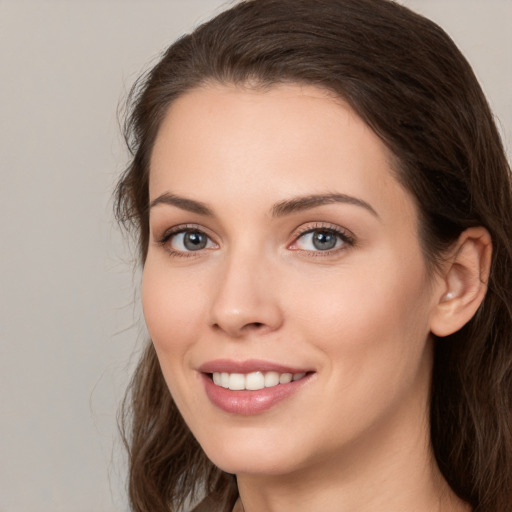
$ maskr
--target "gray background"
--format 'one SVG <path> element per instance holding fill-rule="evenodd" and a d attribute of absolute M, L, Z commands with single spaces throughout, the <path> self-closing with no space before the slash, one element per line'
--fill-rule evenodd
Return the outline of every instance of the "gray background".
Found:
<path fill-rule="evenodd" d="M 106 512 L 128 510 L 124 493 L 125 461 L 116 429 L 116 411 L 144 334 L 136 290 L 138 279 L 129 250 L 118 233 L 111 214 L 111 194 L 115 180 L 127 160 L 116 120 L 117 105 L 135 79 L 173 39 L 220 9 L 221 0 L 86 0 L 0 0 L 0 161 L 1 183 L 0 224 L 1 243 L 0 288 L 0 512 Z M 402 0 L 407 5 L 439 22 L 452 36 L 473 65 L 499 121 L 510 156 L 512 144 L 512 0 Z"/>

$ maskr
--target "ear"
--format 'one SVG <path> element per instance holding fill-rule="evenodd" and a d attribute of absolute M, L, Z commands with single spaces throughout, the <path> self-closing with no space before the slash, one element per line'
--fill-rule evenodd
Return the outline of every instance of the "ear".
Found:
<path fill-rule="evenodd" d="M 485 297 L 491 264 L 492 248 L 491 238 L 487 230 L 482 227 L 473 227 L 466 230 L 462 233 L 447 259 L 442 271 L 440 287 L 432 313 L 430 327 L 432 333 L 441 337 L 449 335 L 461 329 L 474 315 Z"/>

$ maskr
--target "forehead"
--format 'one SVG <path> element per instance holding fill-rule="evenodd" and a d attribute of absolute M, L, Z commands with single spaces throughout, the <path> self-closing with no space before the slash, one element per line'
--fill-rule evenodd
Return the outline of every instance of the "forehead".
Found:
<path fill-rule="evenodd" d="M 280 85 L 265 89 L 211 84 L 186 93 L 171 105 L 161 125 L 152 153 L 150 173 L 150 197 L 169 191 L 178 194 L 200 196 L 194 198 L 203 200 L 216 194 L 220 200 L 243 201 L 251 191 L 251 200 L 257 197 L 275 201 L 287 196 L 312 193 L 337 192 L 364 196 L 379 205 L 386 197 L 400 207 L 408 195 L 395 178 L 390 163 L 392 159 L 389 151 L 380 139 L 346 103 L 331 92 L 314 86 L 291 84 Z"/>

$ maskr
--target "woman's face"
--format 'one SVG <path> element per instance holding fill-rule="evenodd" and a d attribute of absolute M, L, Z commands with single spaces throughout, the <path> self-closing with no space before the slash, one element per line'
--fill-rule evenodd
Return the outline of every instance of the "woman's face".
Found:
<path fill-rule="evenodd" d="M 188 93 L 173 103 L 159 131 L 152 156 L 150 174 L 150 241 L 143 276 L 143 304 L 146 321 L 169 389 L 188 426 L 213 462 L 228 472 L 243 474 L 282 474 L 320 465 L 336 467 L 392 448 L 394 444 L 413 446 L 426 437 L 428 391 L 431 369 L 430 315 L 438 299 L 436 280 L 427 274 L 419 243 L 415 202 L 392 175 L 389 154 L 382 142 L 348 106 L 322 90 L 310 86 L 280 85 L 266 91 L 211 85 Z"/>

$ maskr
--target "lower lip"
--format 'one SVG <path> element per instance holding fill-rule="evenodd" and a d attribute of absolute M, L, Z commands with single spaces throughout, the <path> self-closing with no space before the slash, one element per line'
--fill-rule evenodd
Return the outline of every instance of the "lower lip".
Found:
<path fill-rule="evenodd" d="M 298 380 L 285 384 L 281 384 L 259 390 L 230 390 L 214 384 L 210 376 L 206 374 L 202 374 L 203 381 L 205 386 L 206 393 L 210 401 L 217 407 L 226 412 L 246 416 L 258 414 L 268 410 L 280 402 L 288 398 L 299 390 L 310 378 L 312 374 L 308 374 L 304 377 Z"/>

